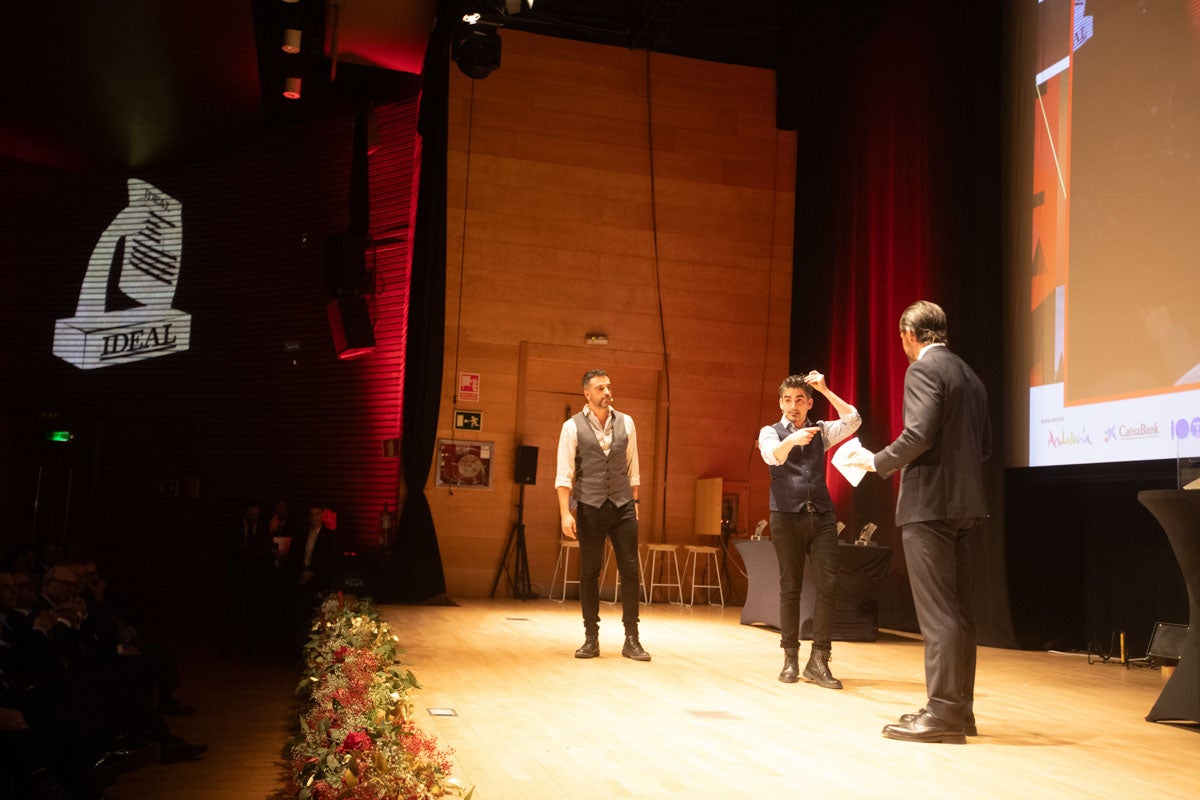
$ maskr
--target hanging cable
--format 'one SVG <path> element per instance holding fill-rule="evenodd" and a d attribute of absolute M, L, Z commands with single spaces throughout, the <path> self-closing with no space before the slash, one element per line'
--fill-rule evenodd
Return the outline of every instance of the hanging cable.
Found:
<path fill-rule="evenodd" d="M 655 283 L 665 388 L 665 412 L 663 446 L 663 481 L 660 508 L 660 543 L 666 543 L 667 476 L 669 471 L 670 411 L 670 369 L 666 338 L 658 244 L 656 206 L 656 189 L 654 165 L 653 111 L 652 96 L 651 53 L 646 50 L 646 92 L 648 141 L 651 226 Z"/>
<path fill-rule="evenodd" d="M 775 231 L 777 207 L 778 189 L 773 178 L 771 190 L 771 216 L 769 229 L 768 286 L 765 307 L 765 332 L 760 385 L 760 397 L 759 410 L 766 404 L 766 381 L 771 339 L 771 315 L 773 292 L 775 241 Z M 757 437 L 752 445 L 747 463 L 745 480 L 748 486 L 752 467 L 758 455 Z M 779 131 L 776 129 L 773 145 L 772 165 L 774 176 L 778 174 Z M 753 420 L 750 430 L 757 430 L 758 420 Z"/>

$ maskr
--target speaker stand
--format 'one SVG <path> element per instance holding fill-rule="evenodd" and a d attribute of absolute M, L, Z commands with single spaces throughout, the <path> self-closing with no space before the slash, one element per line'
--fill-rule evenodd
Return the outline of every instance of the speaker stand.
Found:
<path fill-rule="evenodd" d="M 521 483 L 519 490 L 519 497 L 517 507 L 517 520 L 509 534 L 489 597 L 494 598 L 502 574 L 507 577 L 512 597 L 520 600 L 536 599 L 536 594 L 532 591 L 530 579 L 523 518 L 525 484 Z M 511 573 L 508 564 L 510 551 L 514 553 L 514 563 Z"/>

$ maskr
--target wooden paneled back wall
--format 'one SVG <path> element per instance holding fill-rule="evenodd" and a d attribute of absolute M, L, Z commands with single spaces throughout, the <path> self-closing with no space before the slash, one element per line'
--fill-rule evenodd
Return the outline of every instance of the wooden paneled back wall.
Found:
<path fill-rule="evenodd" d="M 753 444 L 759 426 L 778 417 L 776 387 L 788 368 L 796 135 L 775 130 L 774 73 L 502 30 L 503 63 L 488 79 L 473 81 L 451 67 L 445 372 L 439 438 L 495 443 L 490 489 L 428 485 L 450 595 L 487 596 L 518 513 L 513 457 L 519 444 L 538 447 L 537 482 L 524 491 L 524 515 L 531 580 L 545 595 L 558 553 L 559 525 L 554 479 L 558 430 L 583 404 L 580 378 L 587 368 L 606 368 L 614 386 L 614 407 L 633 415 L 640 437 L 642 541 L 693 543 L 694 480 L 719 476 L 740 496 L 738 529 L 743 533 L 767 513 L 767 474 Z M 480 374 L 478 402 L 456 397 L 458 374 Z M 455 411 L 481 411 L 480 431 L 454 430 Z M 584 343 L 589 332 L 608 336 L 603 347 Z"/>

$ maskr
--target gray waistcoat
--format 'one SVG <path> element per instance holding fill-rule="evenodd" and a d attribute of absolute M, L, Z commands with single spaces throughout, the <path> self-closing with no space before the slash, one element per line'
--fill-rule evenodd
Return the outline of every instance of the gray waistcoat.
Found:
<path fill-rule="evenodd" d="M 577 432 L 577 445 L 573 494 L 577 502 L 598 508 L 607 500 L 611 500 L 619 508 L 633 499 L 626 463 L 628 436 L 621 414 L 613 410 L 613 438 L 607 458 L 598 441 L 593 427 L 582 411 L 574 416 Z"/>

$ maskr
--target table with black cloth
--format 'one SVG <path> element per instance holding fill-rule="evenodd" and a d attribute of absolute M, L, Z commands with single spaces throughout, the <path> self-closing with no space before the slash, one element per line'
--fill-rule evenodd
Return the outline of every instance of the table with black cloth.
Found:
<path fill-rule="evenodd" d="M 877 545 L 857 545 L 839 542 L 837 561 L 838 575 L 838 589 L 832 639 L 840 641 L 872 641 L 876 639 L 878 615 L 878 596 L 890 564 L 891 548 Z M 741 623 L 779 628 L 779 566 L 773 543 L 770 539 L 752 540 L 735 540 L 735 545 L 746 566 L 748 578 L 746 599 L 741 616 Z M 816 588 L 816 582 L 811 573 L 812 559 L 806 560 L 800 610 L 800 638 L 811 639 Z"/>
<path fill-rule="evenodd" d="M 1154 516 L 1163 528 L 1183 574 L 1189 600 L 1189 626 L 1177 668 L 1163 687 L 1157 700 L 1146 718 L 1148 721 L 1181 720 L 1200 722 L 1200 640 L 1197 636 L 1197 627 L 1200 622 L 1200 490 L 1145 490 L 1138 493 L 1138 499 Z"/>

